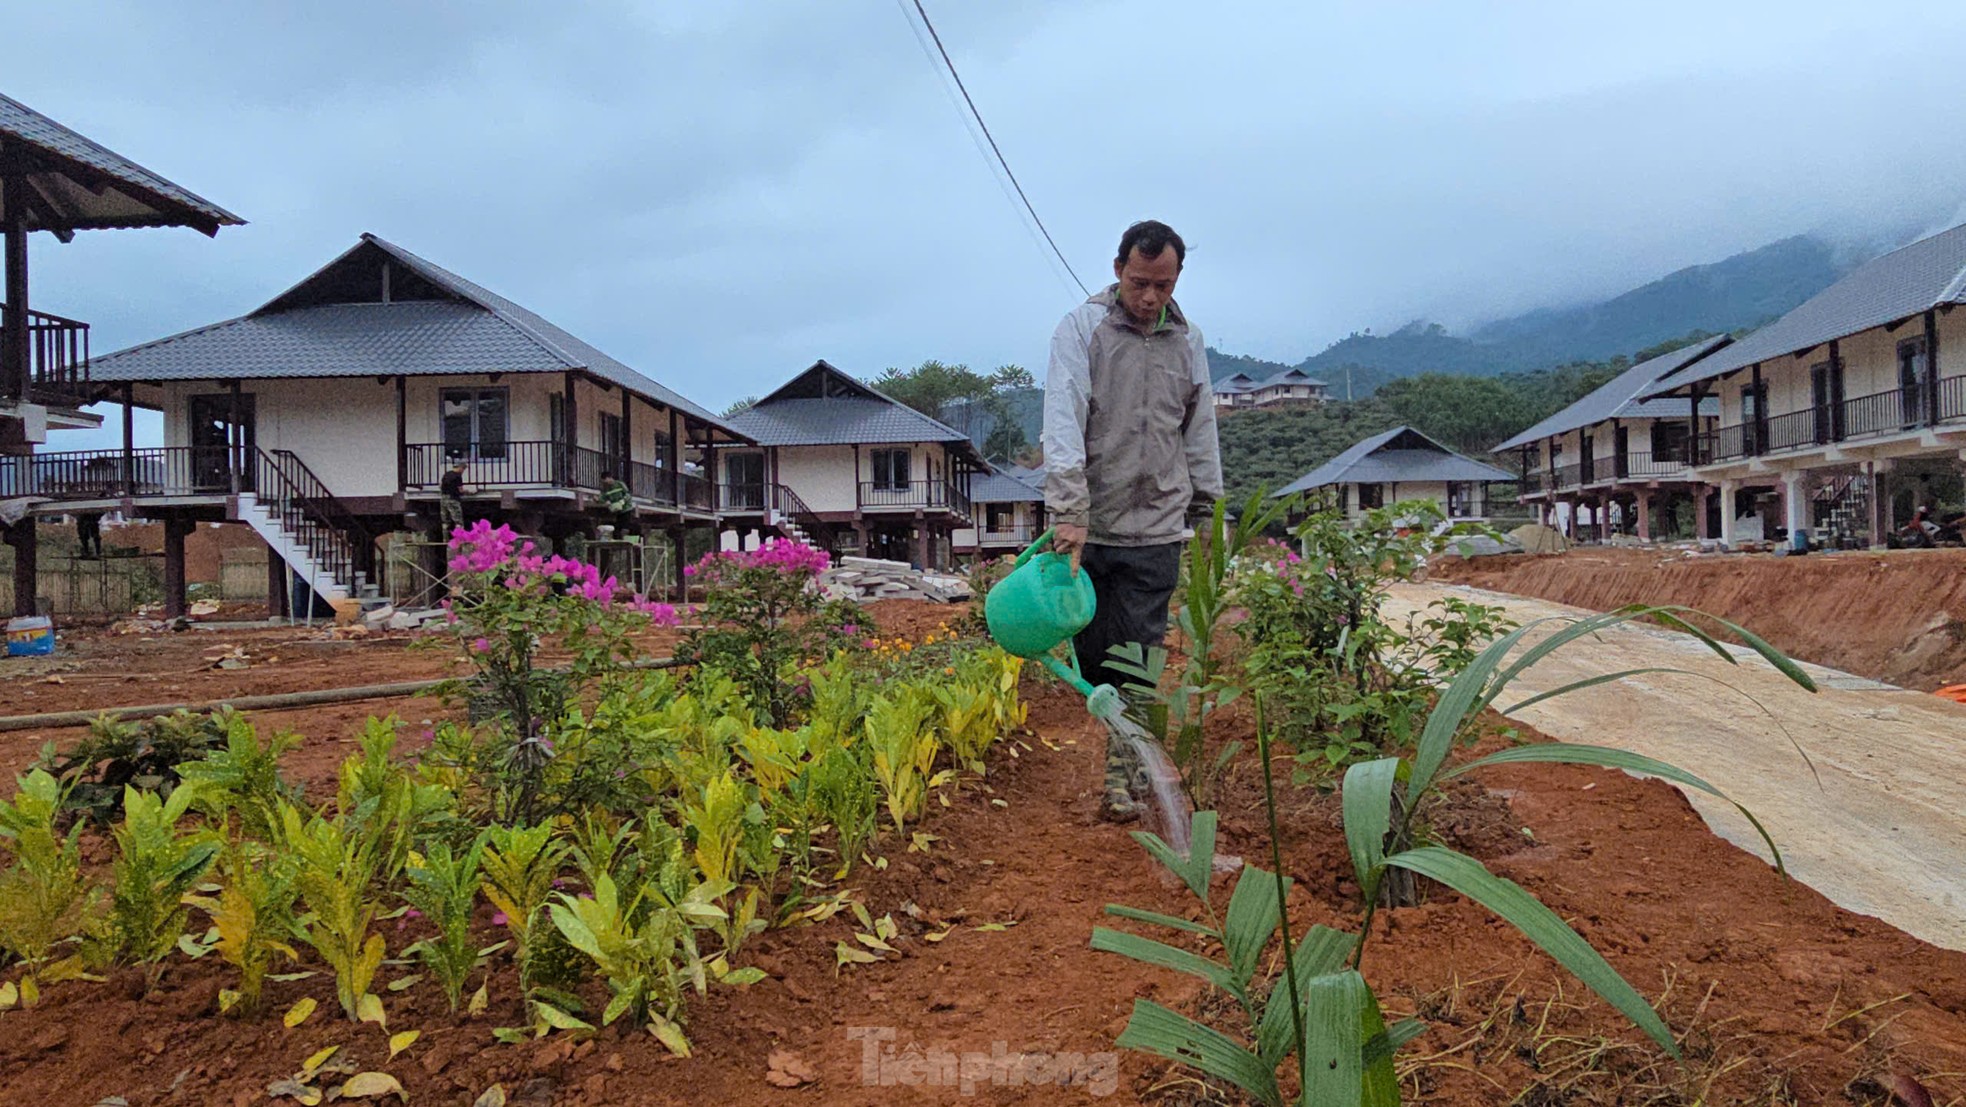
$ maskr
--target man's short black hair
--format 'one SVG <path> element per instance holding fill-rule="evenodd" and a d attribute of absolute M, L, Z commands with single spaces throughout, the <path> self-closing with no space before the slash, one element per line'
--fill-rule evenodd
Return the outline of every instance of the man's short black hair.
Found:
<path fill-rule="evenodd" d="M 1178 269 L 1184 265 L 1186 246 L 1180 235 L 1167 225 L 1157 220 L 1145 220 L 1134 223 L 1126 229 L 1119 244 L 1116 263 L 1123 266 L 1135 248 L 1146 258 L 1158 258 L 1166 248 L 1172 248 L 1176 256 Z"/>

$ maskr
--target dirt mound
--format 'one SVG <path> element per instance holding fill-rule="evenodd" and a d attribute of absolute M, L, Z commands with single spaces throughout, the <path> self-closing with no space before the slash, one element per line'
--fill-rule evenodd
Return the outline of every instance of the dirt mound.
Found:
<path fill-rule="evenodd" d="M 1966 679 L 1966 550 L 1823 554 L 1799 558 L 1758 555 L 1691 555 L 1681 551 L 1593 548 L 1551 556 L 1516 556 L 1442 560 L 1431 569 L 1431 578 L 1604 611 L 1634 603 L 1688 605 L 1743 624 L 1788 653 L 1805 660 L 1911 688 L 1928 689 Z"/>

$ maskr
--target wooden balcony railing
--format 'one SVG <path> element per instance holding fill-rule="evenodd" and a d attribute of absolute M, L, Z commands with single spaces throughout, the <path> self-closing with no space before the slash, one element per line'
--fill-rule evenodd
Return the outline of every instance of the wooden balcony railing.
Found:
<path fill-rule="evenodd" d="M 1937 381 L 1936 402 L 1920 387 L 1894 388 L 1770 417 L 1758 423 L 1753 421 L 1723 426 L 1699 438 L 1702 463 L 1727 461 L 1914 429 L 1944 421 L 1966 418 L 1966 376 L 1954 376 Z"/>
<path fill-rule="evenodd" d="M 89 324 L 30 309 L 28 313 L 28 335 L 27 398 L 30 402 L 63 407 L 80 407 L 93 398 L 87 370 L 89 354 Z M 0 399 L 16 400 L 13 383 L 0 377 Z"/>
<path fill-rule="evenodd" d="M 905 483 L 861 482 L 859 486 L 859 505 L 865 511 L 922 510 L 945 510 L 967 517 L 972 509 L 967 494 L 950 480 L 920 480 Z"/>

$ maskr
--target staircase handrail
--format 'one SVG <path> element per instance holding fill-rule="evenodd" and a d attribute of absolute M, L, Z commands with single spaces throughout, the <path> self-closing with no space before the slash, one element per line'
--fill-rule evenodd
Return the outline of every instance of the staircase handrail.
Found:
<path fill-rule="evenodd" d="M 262 449 L 257 451 L 263 479 L 256 485 L 261 499 L 272 499 L 278 509 L 283 526 L 308 540 L 309 551 L 335 581 L 353 592 L 359 543 L 373 543 L 373 536 L 297 455 L 286 449 L 267 451 Z"/>

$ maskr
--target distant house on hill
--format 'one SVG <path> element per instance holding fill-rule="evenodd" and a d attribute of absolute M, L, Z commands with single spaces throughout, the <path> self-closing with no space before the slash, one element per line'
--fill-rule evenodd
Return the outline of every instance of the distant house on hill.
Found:
<path fill-rule="evenodd" d="M 753 443 L 717 451 L 720 512 L 739 544 L 770 532 L 809 541 L 832 552 L 899 560 L 926 566 L 948 567 L 955 532 L 975 525 L 970 489 L 976 476 L 989 471 L 967 435 L 885 395 L 821 359 L 729 420 L 734 432 Z"/>
<path fill-rule="evenodd" d="M 1517 454 L 1520 502 L 1536 507 L 1542 520 L 1554 524 L 1560 507 L 1576 520 L 1580 507 L 1589 509 L 1600 538 L 1613 503 L 1638 538 L 1669 537 L 1674 506 L 1687 505 L 1693 531 L 1703 537 L 1709 534 L 1708 488 L 1692 471 L 1691 443 L 1710 432 L 1720 411 L 1717 398 L 1704 398 L 1696 415 L 1688 398 L 1641 399 L 1659 380 L 1724 350 L 1733 340 L 1723 335 L 1696 342 L 1635 365 L 1581 399 L 1493 448 L 1491 454 Z"/>
<path fill-rule="evenodd" d="M 1923 239 L 1866 263 L 1769 325 L 1659 380 L 1644 396 L 1719 400 L 1718 426 L 1695 439 L 1692 467 L 1698 478 L 1720 488 L 1719 537 L 1731 544 L 1756 495 L 1779 499 L 1785 529 L 1813 531 L 1832 544 L 1880 544 L 1933 498 L 1959 486 L 1960 458 L 1966 451 L 1966 313 L 1954 309 L 1966 302 L 1966 224 Z"/>
<path fill-rule="evenodd" d="M 1223 413 L 1242 410 L 1323 404 L 1330 399 L 1328 384 L 1293 367 L 1259 380 L 1241 371 L 1214 383 L 1213 387 L 1217 409 Z"/>
<path fill-rule="evenodd" d="M 973 478 L 970 495 L 974 506 L 975 525 L 957 530 L 953 539 L 955 553 L 959 556 L 992 557 L 1020 552 L 1040 535 L 1046 526 L 1043 485 L 1044 470 L 1011 465 L 994 465 L 989 472 Z"/>
<path fill-rule="evenodd" d="M 1275 496 L 1306 493 L 1355 520 L 1367 511 L 1402 501 L 1424 500 L 1436 503 L 1449 520 L 1478 521 L 1487 517 L 1489 484 L 1515 479 L 1507 472 L 1456 453 L 1418 431 L 1402 426 L 1356 443 L 1336 457 L 1278 491 Z"/>

